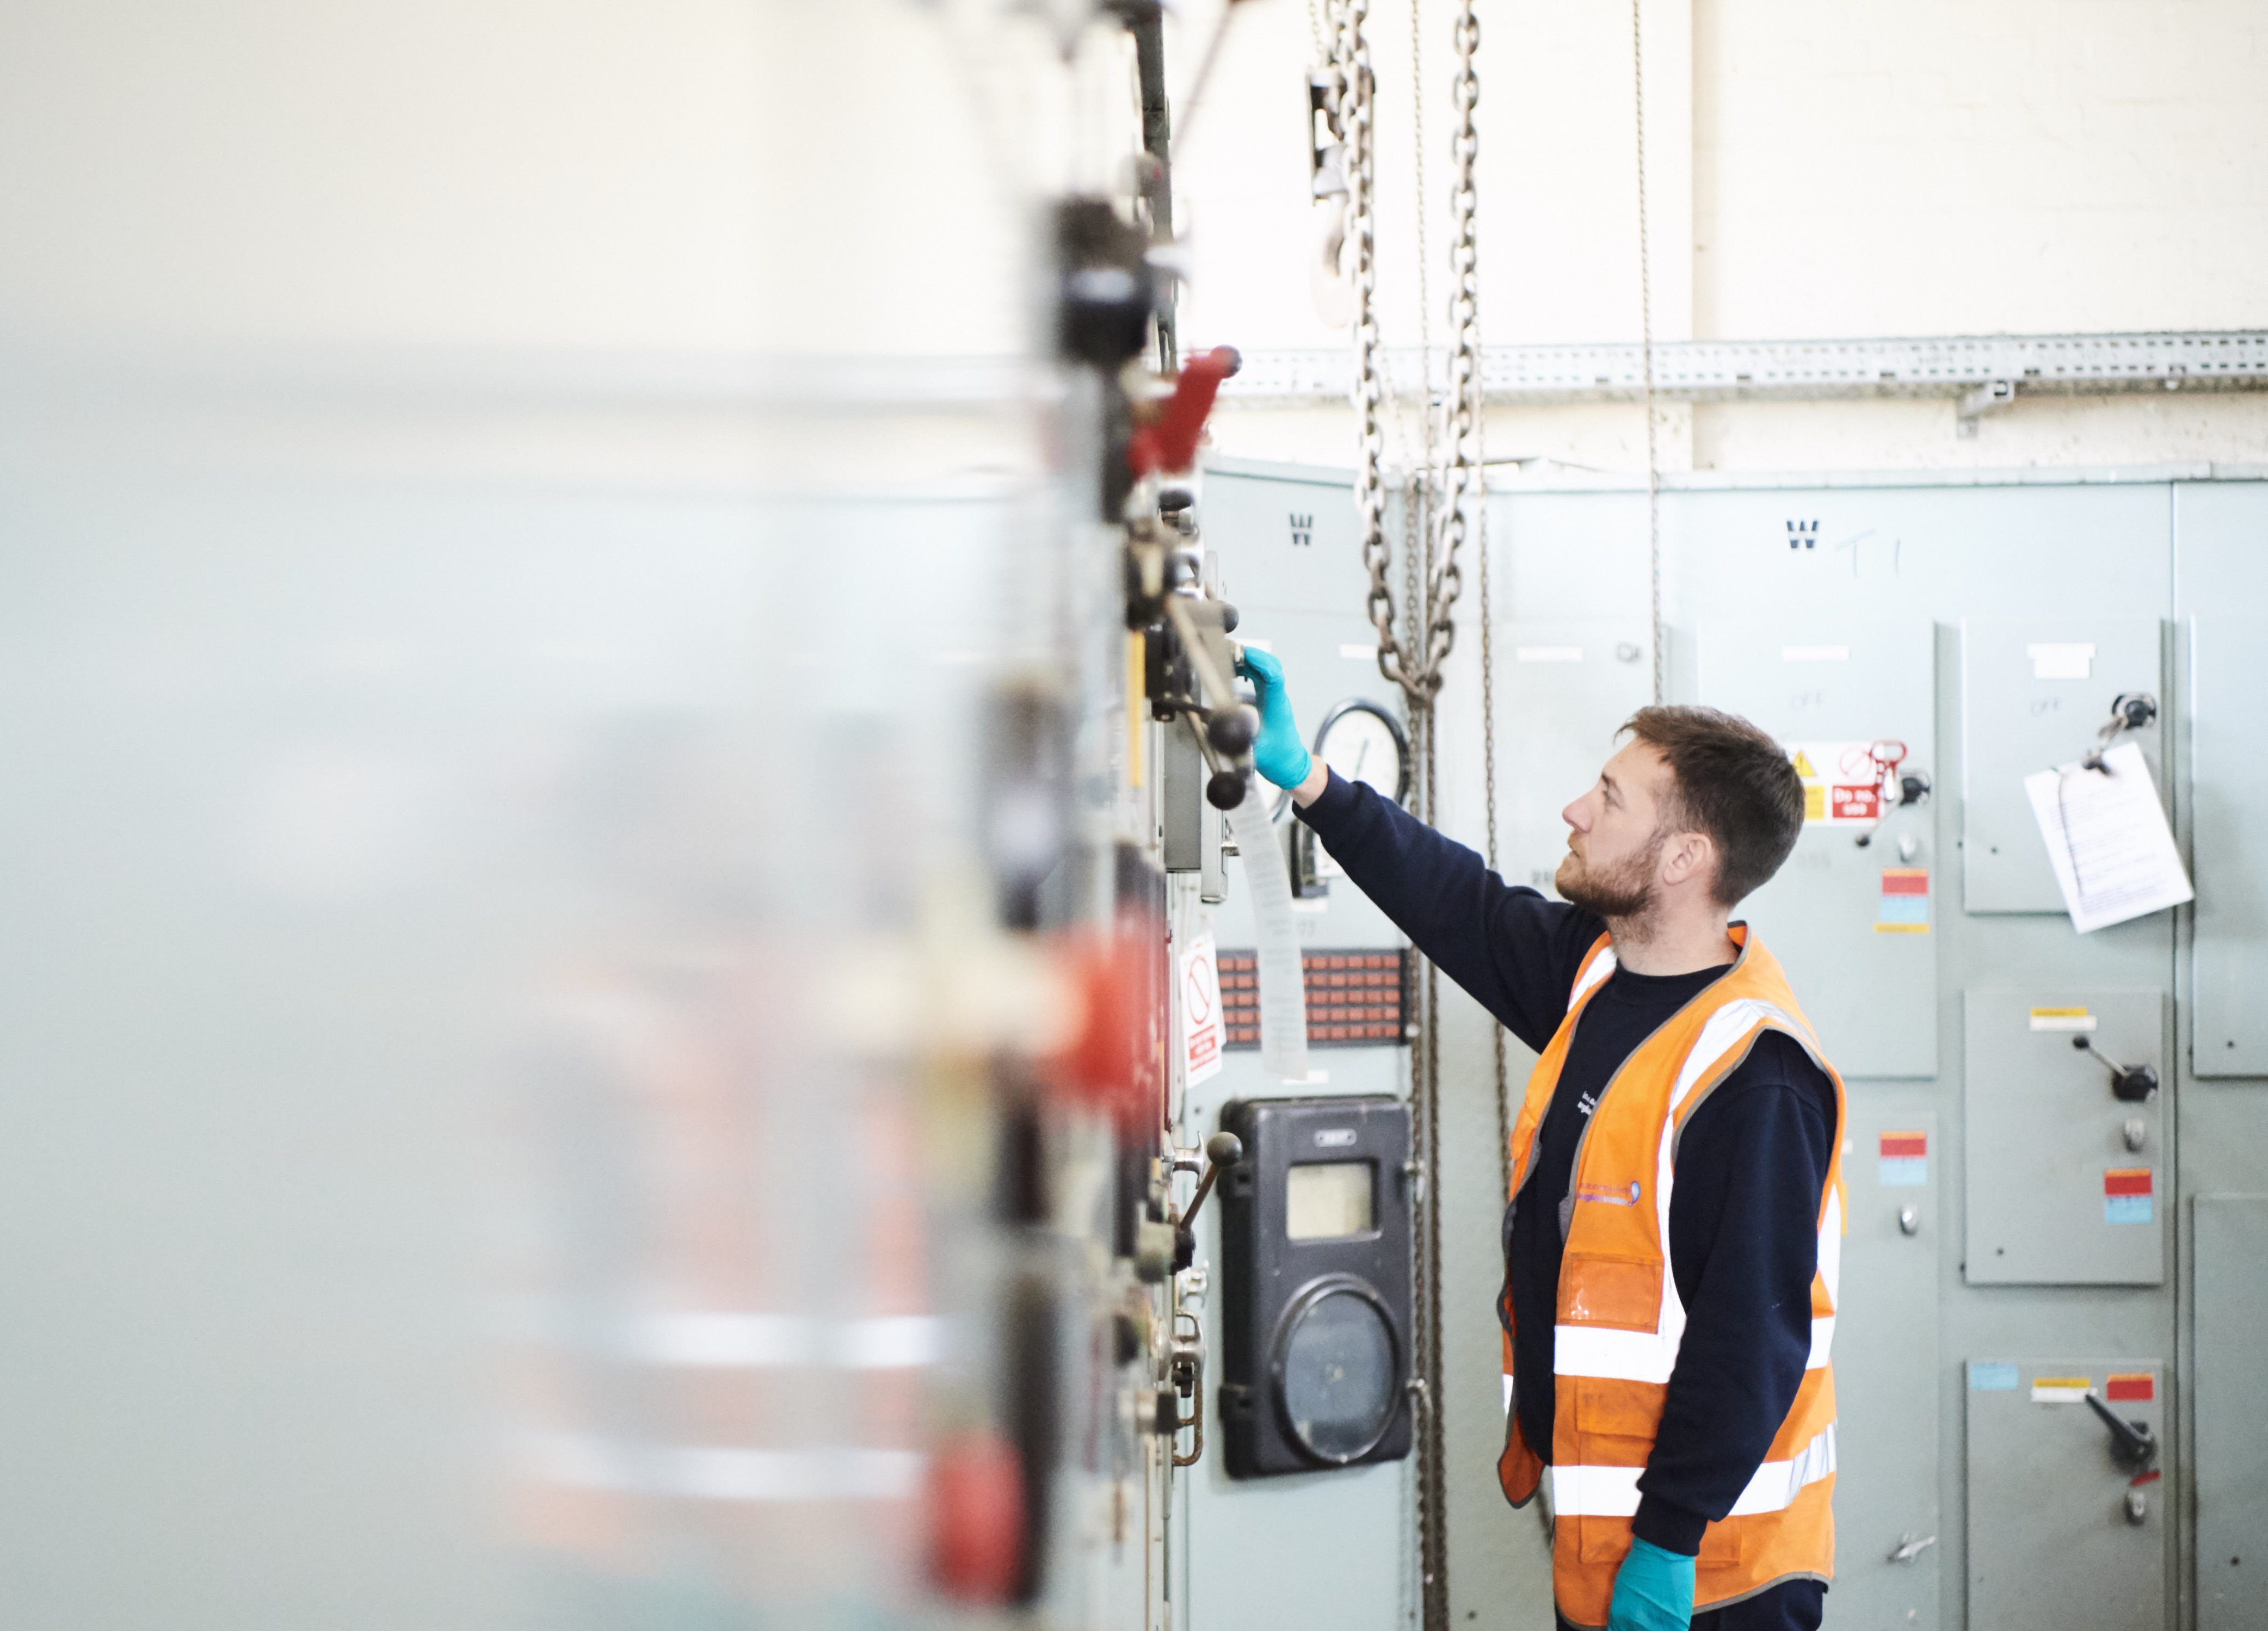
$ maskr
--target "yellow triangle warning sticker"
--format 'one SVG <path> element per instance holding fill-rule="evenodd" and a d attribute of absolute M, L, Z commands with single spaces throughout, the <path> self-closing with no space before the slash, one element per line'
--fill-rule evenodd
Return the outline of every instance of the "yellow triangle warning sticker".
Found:
<path fill-rule="evenodd" d="M 1808 780 L 1817 779 L 1819 774 L 1812 764 L 1806 753 L 1799 748 L 1794 758 L 1794 767 L 1800 778 Z"/>

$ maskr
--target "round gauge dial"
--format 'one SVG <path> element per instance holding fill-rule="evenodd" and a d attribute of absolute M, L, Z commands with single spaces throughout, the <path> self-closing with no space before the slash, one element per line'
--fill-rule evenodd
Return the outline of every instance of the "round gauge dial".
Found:
<path fill-rule="evenodd" d="M 1278 1335 L 1274 1367 L 1278 1406 L 1300 1447 L 1320 1462 L 1344 1465 L 1368 1454 L 1392 1424 L 1403 1394 L 1399 1341 L 1385 1311 L 1369 1288 L 1343 1279 L 1314 1286 L 1290 1311 Z"/>
<path fill-rule="evenodd" d="M 1317 731 L 1314 752 L 1334 771 L 1349 782 L 1360 782 L 1399 803 L 1407 797 L 1410 773 L 1407 741 L 1399 722 L 1383 707 L 1364 699 L 1350 699 L 1330 710 Z"/>

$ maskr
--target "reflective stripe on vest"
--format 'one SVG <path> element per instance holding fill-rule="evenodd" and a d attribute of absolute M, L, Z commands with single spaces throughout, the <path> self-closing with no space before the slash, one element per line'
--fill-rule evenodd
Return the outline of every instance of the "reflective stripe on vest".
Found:
<path fill-rule="evenodd" d="M 1782 1510 L 1791 1505 L 1803 1488 L 1836 1471 L 1835 1427 L 1830 1422 L 1790 1459 L 1764 1461 L 1734 1504 L 1729 1516 L 1737 1517 Z M 1555 1466 L 1549 1469 L 1554 1513 L 1560 1516 L 1635 1517 L 1641 1498 L 1637 1484 L 1644 1468 L 1636 1466 Z"/>

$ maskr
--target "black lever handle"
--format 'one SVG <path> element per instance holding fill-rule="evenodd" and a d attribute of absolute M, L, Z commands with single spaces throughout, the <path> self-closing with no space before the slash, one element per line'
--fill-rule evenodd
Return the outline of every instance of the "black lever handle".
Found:
<path fill-rule="evenodd" d="M 2135 1103 L 2145 1101 L 2158 1090 L 2160 1084 L 2154 1068 L 2144 1064 L 2127 1068 L 2096 1049 L 2088 1037 L 2081 1033 L 2073 1037 L 2073 1048 L 2090 1054 L 2110 1072 L 2113 1097 L 2123 1102 Z"/>
<path fill-rule="evenodd" d="M 2110 1456 L 2120 1468 L 2137 1473 L 2147 1470 L 2156 1460 L 2159 1444 L 2146 1422 L 2118 1417 L 2091 1388 L 2084 1396 L 2087 1404 L 2106 1426 L 2111 1436 Z"/>
<path fill-rule="evenodd" d="M 1181 1226 L 1186 1228 L 1191 1225 L 1224 1167 L 1233 1165 L 1242 1159 L 1241 1140 L 1234 1134 L 1224 1131 L 1214 1135 L 1206 1142 L 1205 1150 L 1208 1164 L 1189 1207 L 1180 1220 Z"/>

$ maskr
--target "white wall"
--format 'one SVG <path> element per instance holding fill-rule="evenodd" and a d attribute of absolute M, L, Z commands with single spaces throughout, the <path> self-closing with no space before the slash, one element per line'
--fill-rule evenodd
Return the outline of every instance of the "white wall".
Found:
<path fill-rule="evenodd" d="M 1795 0 L 1646 0 L 1652 274 L 1657 338 L 1799 338 L 2268 326 L 2268 291 L 2255 270 L 2268 255 L 2268 102 L 2253 82 L 2268 58 L 2268 10 L 2245 0 L 1995 0 L 1984 4 L 1806 5 Z M 1493 342 L 1631 341 L 1639 331 L 1630 16 L 1616 5 L 1483 7 L 1481 168 L 1483 326 Z M 1313 52 L 1305 11 L 1283 1 L 1245 7 L 1179 178 L 1198 233 L 1200 281 L 1186 300 L 1185 338 L 1256 348 L 1337 344 L 1306 295 L 1321 209 L 1306 200 L 1301 74 Z M 2028 402 L 1956 441 L 1950 401 L 1707 405 L 1664 409 L 1664 465 L 1730 470 L 2095 464 L 2259 457 L 2268 422 L 2255 398 Z M 1388 345 L 1418 341 L 1408 5 L 1390 3 L 1372 18 L 1379 79 L 1381 326 Z M 1643 461 L 1643 421 L 1635 408 L 1580 406 L 1492 413 L 1491 450 L 1628 470 Z M 1418 0 L 1425 61 L 1429 258 L 1438 345 L 1446 263 L 1450 0 Z M 1233 453 L 1345 463 L 1352 444 L 1343 412 L 1230 409 L 1216 440 Z"/>

